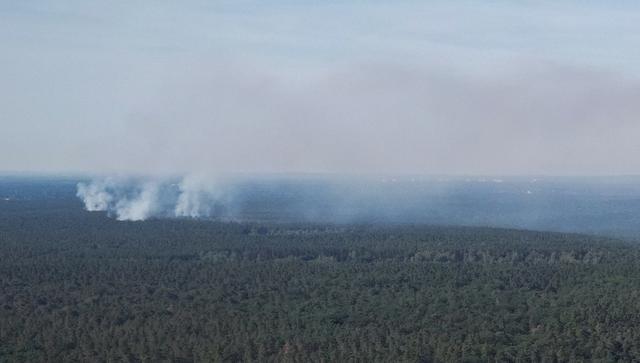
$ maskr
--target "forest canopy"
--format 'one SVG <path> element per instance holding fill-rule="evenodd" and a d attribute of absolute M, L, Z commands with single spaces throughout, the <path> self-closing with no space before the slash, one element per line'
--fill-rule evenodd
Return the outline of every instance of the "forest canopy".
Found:
<path fill-rule="evenodd" d="M 604 237 L 507 229 L 410 225 L 354 225 L 218 222 L 209 220 L 153 219 L 142 222 L 119 222 L 101 213 L 84 212 L 76 201 L 64 197 L 34 200 L 4 201 L 0 211 L 0 361 L 345 361 L 349 360 L 427 362 L 458 361 L 636 361 L 640 356 L 640 249 L 633 244 Z"/>

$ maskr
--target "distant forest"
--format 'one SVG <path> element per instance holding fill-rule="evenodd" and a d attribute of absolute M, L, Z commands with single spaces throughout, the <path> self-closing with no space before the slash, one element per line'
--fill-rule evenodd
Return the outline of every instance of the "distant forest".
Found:
<path fill-rule="evenodd" d="M 632 244 L 611 239 L 581 235 L 470 227 L 339 225 L 265 223 L 227 223 L 181 219 L 158 219 L 141 222 L 118 222 L 101 213 L 84 212 L 76 200 L 65 197 L 2 201 L 0 208 L 0 362 L 72 361 L 185 362 L 207 361 L 246 362 L 364 361 L 379 362 L 565 362 L 569 361 L 636 362 L 640 360 L 640 249 Z"/>

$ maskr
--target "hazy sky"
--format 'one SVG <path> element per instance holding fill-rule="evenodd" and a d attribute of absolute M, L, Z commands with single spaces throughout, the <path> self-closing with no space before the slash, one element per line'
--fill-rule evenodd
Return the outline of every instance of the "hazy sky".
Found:
<path fill-rule="evenodd" d="M 0 171 L 95 172 L 323 172 L 459 174 L 640 174 L 640 3 L 631 1 L 398 1 L 68 1 L 0 1 Z"/>

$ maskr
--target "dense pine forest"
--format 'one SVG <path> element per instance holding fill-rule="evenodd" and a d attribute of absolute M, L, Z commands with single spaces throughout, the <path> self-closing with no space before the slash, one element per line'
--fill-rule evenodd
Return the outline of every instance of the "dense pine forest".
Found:
<path fill-rule="evenodd" d="M 406 225 L 336 225 L 263 223 L 240 223 L 179 219 L 158 219 L 141 222 L 119 222 L 101 213 L 84 212 L 76 200 L 55 196 L 31 200 L 4 200 L 0 208 L 0 362 L 76 361 L 185 362 L 199 361 L 260 362 L 270 361 L 497 362 L 638 361 L 640 357 L 640 249 L 628 242 L 581 235 L 485 228 Z"/>

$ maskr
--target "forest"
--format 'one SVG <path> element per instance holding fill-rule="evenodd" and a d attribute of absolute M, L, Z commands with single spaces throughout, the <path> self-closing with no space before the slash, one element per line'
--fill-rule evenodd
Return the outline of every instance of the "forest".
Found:
<path fill-rule="evenodd" d="M 86 213 L 76 200 L 54 193 L 46 198 L 3 200 L 0 209 L 0 362 L 64 361 L 131 362 L 303 362 L 369 361 L 376 362 L 518 362 L 639 361 L 640 353 L 640 249 L 633 243 L 603 237 L 506 229 L 453 226 L 228 222 L 184 219 L 153 219 L 141 222 L 120 222 L 102 213 Z"/>

